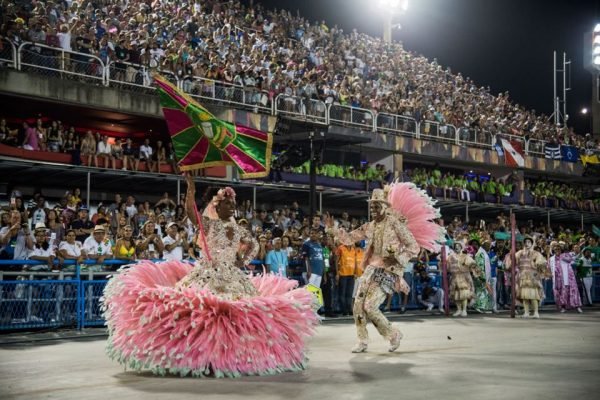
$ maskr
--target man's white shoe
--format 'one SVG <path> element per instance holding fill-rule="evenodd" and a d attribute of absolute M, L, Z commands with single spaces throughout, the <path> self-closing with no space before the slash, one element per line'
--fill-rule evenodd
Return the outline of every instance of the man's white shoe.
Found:
<path fill-rule="evenodd" d="M 398 329 L 392 336 L 390 340 L 390 346 L 388 349 L 389 352 L 393 352 L 400 346 L 400 342 L 403 337 L 403 335 Z"/>
<path fill-rule="evenodd" d="M 433 304 L 429 304 L 427 308 L 428 313 L 429 312 L 433 310 L 434 306 Z"/>
<path fill-rule="evenodd" d="M 465 309 L 464 311 L 463 309 L 460 315 L 462 317 L 467 317 L 468 313 L 467 315 L 467 310 Z"/>
<path fill-rule="evenodd" d="M 539 314 L 540 313 L 536 312 L 533 314 L 533 318 L 538 319 L 540 318 Z"/>
<path fill-rule="evenodd" d="M 368 346 L 367 343 L 362 342 L 359 342 L 352 348 L 351 352 L 354 353 L 359 353 L 366 352 Z"/>
<path fill-rule="evenodd" d="M 453 315 L 453 316 L 457 317 L 455 316 L 459 316 L 461 315 L 461 311 L 462 310 L 458 309 L 457 310 Z"/>
<path fill-rule="evenodd" d="M 582 309 L 579 307 L 577 307 L 577 312 L 579 313 L 583 313 Z"/>

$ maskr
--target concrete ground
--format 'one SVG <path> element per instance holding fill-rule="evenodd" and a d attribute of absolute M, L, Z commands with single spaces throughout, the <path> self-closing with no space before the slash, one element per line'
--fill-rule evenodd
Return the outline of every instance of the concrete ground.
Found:
<path fill-rule="evenodd" d="M 0 399 L 228 399 L 309 399 L 320 400 L 363 399 L 476 399 L 586 399 L 600 396 L 600 311 L 586 309 L 584 314 L 544 312 L 541 320 L 510 319 L 506 313 L 497 316 L 475 315 L 459 319 L 428 315 L 424 313 L 393 318 L 406 335 L 397 353 L 388 353 L 386 343 L 377 335 L 373 326 L 369 326 L 372 341 L 368 353 L 354 355 L 348 351 L 355 341 L 354 326 L 348 321 L 325 322 L 309 344 L 309 365 L 307 371 L 264 377 L 248 377 L 236 379 L 157 377 L 147 373 L 126 372 L 104 355 L 105 338 L 97 334 L 88 338 L 53 340 L 34 343 L 8 343 L 23 336 L 3 337 L 0 344 Z"/>

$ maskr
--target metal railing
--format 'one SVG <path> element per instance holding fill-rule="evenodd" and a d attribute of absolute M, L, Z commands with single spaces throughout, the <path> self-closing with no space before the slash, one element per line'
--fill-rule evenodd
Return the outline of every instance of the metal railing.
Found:
<path fill-rule="evenodd" d="M 356 127 L 365 130 L 376 131 L 374 112 L 371 110 L 336 104 L 330 104 L 328 108 L 329 118 L 329 123 L 336 125 Z"/>
<path fill-rule="evenodd" d="M 380 132 L 413 137 L 417 135 L 417 123 L 415 119 L 407 116 L 385 113 L 376 113 L 376 130 Z"/>
<path fill-rule="evenodd" d="M 22 71 L 36 73 L 51 77 L 75 77 L 84 81 L 93 82 L 105 85 L 105 64 L 100 58 L 95 55 L 64 50 L 60 48 L 34 43 L 25 42 L 20 45 L 17 52 L 18 58 L 18 69 Z"/>
<path fill-rule="evenodd" d="M 139 65 L 127 62 L 114 60 L 109 60 L 106 68 L 105 77 L 107 86 L 125 88 L 132 91 L 151 94 L 156 90 L 152 84 L 152 80 L 148 66 Z"/>
<path fill-rule="evenodd" d="M 17 67 L 17 50 L 15 45 L 9 40 L 5 38 L 0 38 L 0 65 L 4 64 L 9 67 L 16 69 Z"/>
<path fill-rule="evenodd" d="M 274 102 L 274 111 L 275 115 L 280 115 L 294 118 L 307 119 L 323 123 L 327 123 L 328 119 L 328 109 L 325 102 L 315 99 L 309 99 L 299 96 L 294 96 L 283 94 L 276 95 Z"/>
<path fill-rule="evenodd" d="M 268 92 L 253 87 L 243 86 L 216 80 L 187 75 L 180 80 L 180 88 L 191 96 L 197 98 L 223 104 L 229 104 L 259 112 L 271 114 L 272 109 Z"/>
<path fill-rule="evenodd" d="M 268 91 L 195 76 L 185 76 L 180 78 L 171 71 L 157 70 L 170 81 L 193 97 L 220 104 L 225 104 L 259 113 L 305 118 L 324 123 L 352 127 L 387 134 L 396 134 L 481 148 L 492 149 L 498 143 L 497 138 L 504 138 L 519 141 L 526 153 L 531 156 L 544 157 L 545 140 L 530 139 L 505 133 L 494 134 L 487 130 L 471 127 L 456 127 L 434 121 L 423 121 L 418 123 L 411 117 L 387 113 L 378 113 L 372 110 L 334 104 L 327 105 L 321 100 L 281 94 L 272 100 Z M 22 71 L 42 74 L 46 76 L 79 80 L 144 93 L 152 93 L 151 67 L 113 60 L 104 61 L 95 55 L 71 51 L 32 42 L 24 42 L 17 47 L 10 40 L 3 38 L 0 53 L 0 62 Z"/>

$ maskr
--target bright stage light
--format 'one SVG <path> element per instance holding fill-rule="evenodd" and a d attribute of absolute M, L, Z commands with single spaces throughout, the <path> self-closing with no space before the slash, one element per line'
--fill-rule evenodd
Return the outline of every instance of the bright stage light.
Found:
<path fill-rule="evenodd" d="M 596 24 L 594 29 L 594 33 L 600 33 L 600 23 Z"/>
<path fill-rule="evenodd" d="M 595 56 L 593 59 L 593 63 L 595 66 L 599 66 L 600 68 L 600 56 Z"/>
<path fill-rule="evenodd" d="M 581 114 L 586 115 L 588 113 L 588 109 L 584 107 L 584 108 L 581 109 Z"/>
<path fill-rule="evenodd" d="M 379 0 L 379 6 L 382 8 L 391 9 L 395 9 L 399 7 L 401 1 L 399 0 Z"/>

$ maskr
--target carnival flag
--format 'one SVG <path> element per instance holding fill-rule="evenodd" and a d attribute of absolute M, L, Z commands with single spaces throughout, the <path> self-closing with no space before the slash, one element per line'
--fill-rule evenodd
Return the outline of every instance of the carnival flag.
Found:
<path fill-rule="evenodd" d="M 545 151 L 545 158 L 554 159 L 561 159 L 561 146 L 558 144 L 546 144 L 544 149 Z"/>
<path fill-rule="evenodd" d="M 505 165 L 512 167 L 524 167 L 525 163 L 524 156 L 524 152 L 521 143 L 514 141 L 510 141 L 505 139 L 501 139 L 502 145 L 504 149 L 505 159 Z"/>
<path fill-rule="evenodd" d="M 579 150 L 574 146 L 566 146 L 562 145 L 561 148 L 562 160 L 575 163 L 579 160 Z"/>
<path fill-rule="evenodd" d="M 155 75 L 154 79 L 157 86 L 161 104 L 168 127 L 179 168 L 183 171 L 205 168 L 215 166 L 234 165 L 239 169 L 241 178 L 255 178 L 268 176 L 270 168 L 272 145 L 272 136 L 268 133 L 220 120 L 186 94 L 182 92 L 160 75 Z"/>
<path fill-rule="evenodd" d="M 582 154 L 581 153 L 580 158 L 584 166 L 586 166 L 589 164 L 599 164 L 600 162 L 600 157 L 597 156 L 599 155 L 593 154 L 589 154 L 591 155 L 586 154 Z"/>

